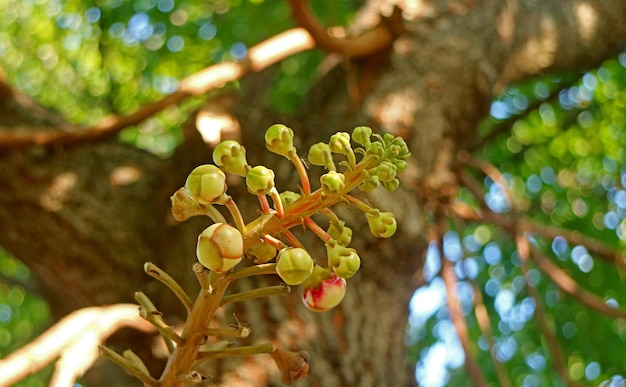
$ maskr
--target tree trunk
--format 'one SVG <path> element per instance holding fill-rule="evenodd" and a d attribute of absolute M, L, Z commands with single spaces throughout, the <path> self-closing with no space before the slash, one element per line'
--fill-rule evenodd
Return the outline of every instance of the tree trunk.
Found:
<path fill-rule="evenodd" d="M 248 79 L 231 110 L 240 122 L 251 163 L 278 167 L 279 159 L 265 156 L 261 133 L 278 119 L 296 130 L 301 155 L 314 141 L 328 140 L 329 134 L 367 124 L 378 132 L 385 130 L 406 138 L 413 155 L 401 189 L 392 196 L 378 190 L 370 199 L 377 206 L 398 216 L 399 232 L 390 240 L 375 240 L 364 227 L 359 214 L 341 205 L 339 210 L 355 228 L 355 248 L 361 252 L 362 268 L 349 282 L 346 298 L 338 309 L 320 315 L 306 311 L 295 294 L 245 303 L 235 311 L 238 319 L 251 324 L 254 332 L 250 340 L 274 339 L 283 349 L 308 350 L 311 355 L 311 376 L 299 385 L 324 386 L 402 386 L 414 384 L 412 369 L 404 363 L 404 338 L 410 298 L 419 281 L 427 240 L 428 213 L 440 203 L 453 198 L 457 185 L 453 173 L 457 152 L 476 144 L 478 122 L 487 115 L 491 97 L 509 83 L 549 71 L 593 66 L 622 49 L 626 31 L 626 3 L 622 0 L 521 2 L 516 0 L 399 2 L 406 27 L 389 52 L 334 68 L 323 76 L 294 116 L 279 118 L 259 102 L 271 75 L 268 71 Z M 207 222 L 198 218 L 178 225 L 169 214 L 169 196 L 184 183 L 184 177 L 196 165 L 210 161 L 210 152 L 197 135 L 190 135 L 172 159 L 163 160 L 111 140 L 63 146 L 42 146 L 0 152 L 0 245 L 32 268 L 57 317 L 81 307 L 131 301 L 135 290 L 147 293 L 164 312 L 182 312 L 168 292 L 143 273 L 142 264 L 151 260 L 182 282 L 190 292 L 197 290 L 190 268 L 194 260 L 195 239 Z M 276 385 L 277 372 L 265 355 L 239 361 L 214 362 L 215 384 Z M 19 93 L 0 92 L 0 112 L 14 130 L 28 130 L 29 125 L 41 130 L 58 128 L 58 118 L 52 113 L 25 104 Z M 365 5 L 356 24 L 364 29 L 377 14 L 390 12 L 392 1 L 376 0 Z M 297 187 L 279 174 L 279 189 Z M 235 184 L 232 194 L 238 200 L 248 196 Z M 238 281 L 235 287 L 243 290 L 254 285 L 249 281 Z M 221 315 L 224 322 L 234 322 L 230 310 Z M 23 114 L 25 108 L 36 114 Z"/>

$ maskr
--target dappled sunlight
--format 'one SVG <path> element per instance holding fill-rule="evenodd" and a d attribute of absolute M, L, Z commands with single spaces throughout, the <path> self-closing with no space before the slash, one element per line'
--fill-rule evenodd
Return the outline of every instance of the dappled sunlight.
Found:
<path fill-rule="evenodd" d="M 596 38 L 597 23 L 599 22 L 599 17 L 592 5 L 584 1 L 579 1 L 574 6 L 574 11 L 578 25 L 579 40 L 585 45 L 589 46 L 593 44 Z"/>
<path fill-rule="evenodd" d="M 116 168 L 110 173 L 109 178 L 109 183 L 113 186 L 126 186 L 132 184 L 136 182 L 142 177 L 143 173 L 138 167 L 130 165 L 124 165 Z"/>
<path fill-rule="evenodd" d="M 241 138 L 241 129 L 238 120 L 226 110 L 219 110 L 219 111 L 203 108 L 198 113 L 196 117 L 196 127 L 202 136 L 203 140 L 212 147 L 214 147 L 219 143 L 227 139 L 238 140 Z"/>
<path fill-rule="evenodd" d="M 39 201 L 42 207 L 49 211 L 57 212 L 63 208 L 64 203 L 68 198 L 72 189 L 75 188 L 78 178 L 75 172 L 65 172 L 56 176 L 50 183 L 47 190 L 42 193 Z"/>

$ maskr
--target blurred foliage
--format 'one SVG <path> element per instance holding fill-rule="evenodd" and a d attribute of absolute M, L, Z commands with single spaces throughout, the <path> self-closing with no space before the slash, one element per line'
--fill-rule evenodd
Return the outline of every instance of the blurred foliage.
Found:
<path fill-rule="evenodd" d="M 517 211 L 546 225 L 554 225 L 595 238 L 618 250 L 625 250 L 626 241 L 626 52 L 607 61 L 598 68 L 583 74 L 568 73 L 548 76 L 508 88 L 492 104 L 491 115 L 480 127 L 486 142 L 477 150 L 478 155 L 500 169 L 511 189 Z M 490 224 L 469 224 L 449 230 L 444 239 L 444 252 L 454 263 L 459 282 L 458 290 L 474 347 L 474 353 L 488 379 L 497 384 L 496 374 L 490 357 L 488 341 L 481 333 L 473 311 L 474 289 L 479 289 L 490 317 L 493 335 L 495 357 L 503 364 L 515 386 L 561 386 L 549 351 L 537 323 L 536 304 L 527 291 L 527 281 L 535 286 L 541 295 L 549 324 L 554 331 L 565 358 L 567 370 L 572 380 L 588 385 L 622 386 L 624 382 L 626 350 L 626 322 L 592 311 L 558 289 L 539 269 L 532 266 L 525 279 L 515 245 L 502 229 Z M 445 290 L 438 273 L 442 263 L 435 247 L 429 250 L 425 272 L 429 285 L 417 292 L 412 302 L 413 310 L 409 332 L 412 359 L 418 363 L 417 373 L 424 386 L 442 385 L 469 386 L 471 382 L 457 357 L 463 355 L 445 306 Z M 531 241 L 542 250 L 582 287 L 596 294 L 610 305 L 625 307 L 624 274 L 613 265 L 590 254 L 583 245 L 569 245 L 562 236 L 551 239 L 531 234 Z M 511 213 L 511 206 L 498 184 L 487 177 L 482 180 L 487 205 L 496 213 Z M 476 207 L 478 200 L 466 190 L 462 190 L 457 199 Z M 440 364 L 426 371 L 427 364 Z"/>
<path fill-rule="evenodd" d="M 294 25 L 285 1 L 243 0 L 88 0 L 0 0 L 0 66 L 11 84 L 64 115 L 68 120 L 88 126 L 109 114 L 127 114 L 176 90 L 181 79 L 217 62 L 242 59 L 249 47 Z M 563 227 L 600 239 L 615 248 L 625 249 L 626 235 L 626 53 L 589 72 L 551 75 L 509 88 L 493 102 L 491 115 L 480 128 L 486 143 L 476 152 L 504 172 L 520 210 L 538 221 Z M 514 244 L 502 230 L 488 224 L 454 225 L 445 237 L 444 251 L 453 260 L 460 280 L 458 289 L 465 311 L 476 356 L 489 380 L 496 381 L 487 338 L 481 336 L 473 310 L 474 289 L 479 288 L 491 320 L 495 353 L 516 386 L 561 386 L 537 324 L 535 302 L 527 293 L 526 279 L 536 286 L 565 356 L 570 377 L 583 383 L 621 385 L 626 355 L 626 336 L 626 322 L 594 313 L 559 291 L 536 267 L 524 278 Z M 417 375 L 422 385 L 468 385 L 469 380 L 462 367 L 464 360 L 445 306 L 445 291 L 438 273 L 442 264 L 435 248 L 430 248 L 424 273 L 428 283 L 414 297 L 408 336 L 411 361 L 417 363 Z M 35 336 L 49 321 L 47 305 L 29 289 L 33 282 L 27 268 L 0 251 L 0 356 L 6 355 Z M 533 241 L 582 286 L 616 305 L 626 305 L 622 275 L 615 267 L 597 259 L 581 246 L 568 245 L 561 237 L 550 240 L 536 236 Z M 322 53 L 309 51 L 290 58 L 270 70 L 273 86 L 264 97 L 277 110 L 288 113 L 294 110 L 314 79 Z M 120 139 L 163 156 L 169 155 L 180 141 L 179 126 L 202 101 L 196 99 L 166 110 L 138 127 L 122 131 Z M 311 2 L 318 16 L 327 24 L 347 25 L 362 0 Z M 494 212 L 509 213 L 511 207 L 494 181 L 484 177 L 485 198 Z M 49 370 L 19 385 L 42 386 Z M 475 206 L 478 200 L 464 189 L 457 199 Z"/>
<path fill-rule="evenodd" d="M 181 79 L 214 63 L 242 59 L 248 48 L 278 33 L 295 26 L 286 1 L 242 0 L 206 0 L 202 1 L 154 0 L 0 0 L 0 66 L 5 72 L 10 83 L 45 105 L 57 109 L 71 122 L 91 125 L 107 114 L 127 114 L 176 90 Z M 293 57 L 280 64 L 275 71 L 273 86 L 263 100 L 269 99 L 273 107 L 284 112 L 292 111 L 308 88 L 315 75 L 315 69 L 323 57 L 320 52 L 306 52 Z M 135 128 L 128 129 L 122 135 L 122 139 L 160 155 L 169 155 L 180 140 L 179 126 L 200 101 L 171 108 Z M 316 14 L 329 25 L 346 25 L 361 1 L 344 0 L 329 2 L 314 2 Z"/>
<path fill-rule="evenodd" d="M 32 286 L 33 279 L 28 268 L 20 262 L 10 256 L 0 249 L 0 358 L 4 357 L 27 343 L 43 331 L 50 323 L 49 311 L 47 303 Z M 25 379 L 16 385 L 22 387 L 42 387 L 46 385 L 53 367 L 49 366 L 37 374 Z"/>

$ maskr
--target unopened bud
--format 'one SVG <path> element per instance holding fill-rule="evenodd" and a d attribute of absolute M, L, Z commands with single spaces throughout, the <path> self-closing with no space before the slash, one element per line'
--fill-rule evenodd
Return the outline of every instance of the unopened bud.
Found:
<path fill-rule="evenodd" d="M 339 132 L 332 135 L 330 139 L 329 146 L 332 152 L 343 154 L 347 154 L 351 148 L 350 141 L 350 135 L 346 132 Z"/>
<path fill-rule="evenodd" d="M 320 177 L 321 188 L 323 193 L 327 194 L 331 194 L 339 192 L 345 189 L 345 176 L 341 173 L 330 171 Z"/>
<path fill-rule="evenodd" d="M 260 195 L 265 195 L 269 194 L 272 188 L 274 188 L 274 172 L 270 169 L 263 166 L 254 166 L 248 173 L 246 177 L 246 184 L 249 192 L 253 194 Z"/>
<path fill-rule="evenodd" d="M 246 156 L 246 151 L 244 147 L 236 141 L 232 140 L 226 140 L 217 145 L 213 152 L 213 160 L 216 165 L 226 172 L 235 174 L 240 176 L 245 177 L 250 167 L 247 163 Z"/>
<path fill-rule="evenodd" d="M 200 204 L 209 204 L 217 200 L 225 194 L 227 187 L 225 180 L 225 174 L 217 166 L 209 164 L 201 165 L 192 170 L 192 171 L 186 179 L 185 188 L 189 195 Z"/>
<path fill-rule="evenodd" d="M 338 305 L 344 298 L 346 290 L 346 280 L 334 273 L 330 273 L 325 269 L 319 268 L 324 271 L 322 281 L 311 281 L 308 286 L 305 284 L 302 296 L 303 303 L 310 311 L 321 312 L 326 311 Z M 318 285 L 314 287 L 314 282 L 318 282 Z M 318 275 L 315 271 L 313 275 L 314 276 Z"/>
<path fill-rule="evenodd" d="M 327 231 L 330 237 L 337 241 L 337 243 L 343 246 L 347 246 L 350 242 L 352 237 L 352 230 L 348 227 L 347 227 L 343 221 L 338 221 L 340 222 L 335 222 L 331 223 Z"/>
<path fill-rule="evenodd" d="M 243 238 L 240 232 L 236 228 L 224 223 L 215 223 L 204 230 L 199 236 L 196 251 L 198 261 L 204 266 L 210 270 L 216 272 L 226 272 L 240 262 L 243 256 Z"/>
<path fill-rule="evenodd" d="M 370 210 L 366 213 L 366 217 L 368 222 L 371 233 L 376 237 L 387 238 L 393 235 L 396 231 L 397 225 L 394 215 L 390 212 L 382 212 L 375 208 Z"/>
<path fill-rule="evenodd" d="M 297 285 L 302 283 L 307 280 L 313 271 L 314 261 L 305 249 L 301 248 L 288 247 L 280 251 L 277 258 L 277 262 L 276 271 L 283 281 L 289 285 Z"/>
<path fill-rule="evenodd" d="M 339 244 L 334 239 L 330 239 L 326 244 L 329 265 L 336 274 L 343 278 L 350 278 L 360 269 L 360 258 L 355 249 L 346 247 Z"/>
<path fill-rule="evenodd" d="M 294 133 L 292 129 L 282 124 L 274 124 L 266 131 L 265 136 L 266 145 L 267 149 L 274 153 L 281 155 L 287 158 L 289 158 L 291 154 L 295 152 L 295 148 L 293 143 Z"/>

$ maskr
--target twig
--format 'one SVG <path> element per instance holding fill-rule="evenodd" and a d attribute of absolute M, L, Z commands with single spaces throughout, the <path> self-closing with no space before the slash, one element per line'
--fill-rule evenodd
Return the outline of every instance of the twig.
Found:
<path fill-rule="evenodd" d="M 97 352 L 97 346 L 112 334 L 121 328 L 127 326 L 146 332 L 154 332 L 155 328 L 140 317 L 135 304 L 118 304 L 109 306 L 84 308 L 74 312 L 61 320 L 42 334 L 34 341 L 0 361 L 0 374 L 2 378 L 0 382 L 0 387 L 10 386 L 27 376 L 36 372 L 58 357 L 63 356 L 62 364 L 72 364 L 74 380 L 81 375 L 91 365 L 95 358 L 91 356 L 84 356 L 89 351 Z M 95 337 L 96 340 L 89 340 L 89 348 L 79 351 L 75 351 L 75 345 L 85 345 L 87 341 L 81 341 L 87 336 Z M 59 380 L 67 376 L 58 374 Z"/>
<path fill-rule="evenodd" d="M 99 123 L 90 128 L 85 128 L 81 130 L 61 131 L 41 131 L 25 133 L 17 133 L 13 131 L 0 131 L 0 148 L 14 148 L 32 145 L 59 144 L 66 144 L 98 140 L 112 136 L 122 129 L 139 123 L 163 110 L 168 106 L 177 104 L 190 97 L 204 94 L 213 89 L 218 88 L 229 82 L 239 79 L 250 72 L 257 72 L 271 65 L 302 51 L 312 49 L 315 43 L 307 31 L 302 28 L 294 28 L 281 33 L 249 49 L 248 54 L 244 61 L 220 63 L 201 70 L 185 78 L 180 82 L 178 90 L 158 101 L 145 105 L 133 113 L 125 116 L 110 115 L 101 119 Z"/>
<path fill-rule="evenodd" d="M 471 351 L 467 325 L 461 311 L 461 305 L 457 295 L 457 280 L 453 266 L 444 253 L 443 246 L 443 227 L 442 220 L 438 220 L 439 234 L 437 244 L 442 263 L 441 275 L 445 285 L 447 297 L 447 305 L 450 312 L 452 322 L 464 352 L 465 356 L 465 367 L 475 386 L 486 386 L 487 382 L 480 367 L 476 361 Z"/>
<path fill-rule="evenodd" d="M 511 387 L 511 381 L 508 373 L 504 366 L 495 356 L 495 351 L 492 350 L 494 346 L 493 334 L 488 312 L 483 301 L 481 290 L 474 281 L 471 281 L 474 295 L 474 311 L 478 324 L 483 336 L 487 340 L 489 347 L 489 353 L 496 371 L 500 387 Z"/>
<path fill-rule="evenodd" d="M 398 12 L 394 12 L 394 14 L 389 22 L 384 21 L 371 29 L 357 36 L 348 38 L 337 38 L 328 34 L 326 30 L 315 18 L 304 0 L 289 0 L 293 15 L 300 25 L 306 29 L 311 35 L 315 41 L 317 47 L 330 52 L 336 52 L 350 58 L 366 57 L 389 48 L 392 44 L 395 38 L 402 30 L 401 17 Z"/>
<path fill-rule="evenodd" d="M 160 281 L 168 287 L 178 298 L 185 307 L 188 313 L 190 312 L 193 305 L 193 303 L 189 297 L 179 284 L 168 274 L 160 268 L 151 262 L 144 263 L 144 270 L 147 274 L 156 279 Z"/>
<path fill-rule="evenodd" d="M 615 317 L 626 318 L 626 310 L 622 308 L 613 307 L 605 303 L 603 299 L 581 287 L 578 283 L 569 276 L 538 249 L 531 247 L 532 254 L 530 256 L 534 261 L 551 280 L 563 291 L 570 295 L 583 304 L 605 315 Z"/>
<path fill-rule="evenodd" d="M 484 211 L 475 210 L 458 203 L 450 207 L 455 213 L 465 219 L 472 220 L 484 220 L 499 225 L 510 233 L 520 229 L 530 233 L 536 234 L 546 238 L 553 239 L 558 236 L 562 237 L 569 243 L 585 246 L 591 252 L 622 269 L 626 269 L 626 257 L 624 253 L 610 247 L 606 244 L 599 240 L 583 235 L 579 232 L 552 225 L 546 225 L 526 217 L 520 214 L 516 214 L 514 219 L 495 213 L 489 209 L 484 200 L 484 195 L 478 182 L 466 173 L 459 173 L 458 177 L 462 184 L 480 201 Z"/>
<path fill-rule="evenodd" d="M 530 285 L 527 281 L 527 289 L 529 294 L 536 303 L 535 312 L 540 330 L 545 339 L 550 353 L 553 360 L 553 365 L 561 378 L 568 386 L 572 384 L 567 371 L 563 354 L 558 344 L 555 336 L 548 324 L 546 314 L 542 303 L 542 299 L 535 287 Z M 522 261 L 522 271 L 526 280 L 528 277 L 528 261 L 530 257 L 530 249 L 528 241 L 522 234 L 516 234 L 515 239 L 519 255 Z"/>
<path fill-rule="evenodd" d="M 136 377 L 146 385 L 151 387 L 153 386 L 157 386 L 157 381 L 149 375 L 146 375 L 143 370 L 139 369 L 135 365 L 131 364 L 129 360 L 110 349 L 104 346 L 100 346 L 99 349 L 101 356 L 108 359 L 112 361 L 122 368 Z"/>
<path fill-rule="evenodd" d="M 512 208 L 514 208 L 514 203 L 512 191 L 502 172 L 492 164 L 484 160 L 482 160 L 472 156 L 466 151 L 460 151 L 457 156 L 458 160 L 463 164 L 477 168 L 487 175 L 492 181 L 500 187 Z"/>
<path fill-rule="evenodd" d="M 522 227 L 525 231 L 538 234 L 544 237 L 552 239 L 559 236 L 564 238 L 570 244 L 585 246 L 590 252 L 594 253 L 599 257 L 611 263 L 613 263 L 620 268 L 626 269 L 626 255 L 622 252 L 612 248 L 601 241 L 584 235 L 577 231 L 569 230 L 557 226 L 542 224 L 536 221 L 525 218 L 522 222 Z"/>

